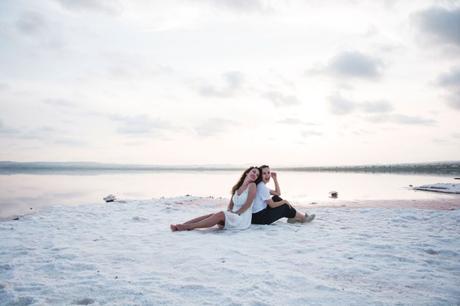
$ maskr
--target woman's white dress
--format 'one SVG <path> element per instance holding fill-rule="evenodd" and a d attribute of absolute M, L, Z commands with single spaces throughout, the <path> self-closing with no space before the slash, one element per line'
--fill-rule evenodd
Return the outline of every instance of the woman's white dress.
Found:
<path fill-rule="evenodd" d="M 241 230 L 249 228 L 251 224 L 252 212 L 252 207 L 253 203 L 251 203 L 250 207 L 244 212 L 240 215 L 228 211 L 224 211 L 225 217 L 225 224 L 224 229 L 234 229 Z M 245 203 L 247 199 L 248 195 L 249 188 L 248 188 L 239 195 L 236 190 L 232 198 L 234 205 L 232 211 L 235 212 L 239 210 Z"/>

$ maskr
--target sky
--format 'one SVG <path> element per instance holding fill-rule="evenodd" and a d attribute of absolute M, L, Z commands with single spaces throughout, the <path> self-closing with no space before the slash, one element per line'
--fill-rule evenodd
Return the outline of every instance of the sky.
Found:
<path fill-rule="evenodd" d="M 91 161 L 109 163 L 176 165 L 257 165 L 262 163 L 286 166 L 319 166 L 375 164 L 460 160 L 460 1 L 434 0 L 406 1 L 323 0 L 283 1 L 243 0 L 150 1 L 144 0 L 1 0 L 0 8 L 0 160 L 23 161 Z"/>

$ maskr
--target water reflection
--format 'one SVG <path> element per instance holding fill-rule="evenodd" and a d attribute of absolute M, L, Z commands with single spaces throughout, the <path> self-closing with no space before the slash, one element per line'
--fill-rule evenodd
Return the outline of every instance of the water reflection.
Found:
<path fill-rule="evenodd" d="M 241 171 L 169 171 L 147 172 L 113 172 L 93 173 L 73 171 L 71 174 L 59 172 L 54 174 L 16 174 L 0 175 L 0 217 L 10 216 L 14 214 L 22 214 L 38 208 L 53 205 L 73 205 L 85 203 L 101 203 L 104 196 L 111 193 L 122 199 L 146 199 L 175 196 L 182 196 L 188 194 L 200 196 L 229 197 L 230 189 L 239 177 Z M 280 171 L 278 175 L 283 197 L 289 199 L 297 204 L 308 204 L 312 202 L 322 203 L 335 200 L 329 197 L 330 191 L 338 191 L 338 200 L 409 199 L 428 199 L 453 196 L 449 195 L 410 190 L 409 185 L 420 185 L 440 182 L 449 183 L 455 183 L 452 177 L 445 177 L 434 175 L 380 174 L 355 173 L 306 172 Z"/>

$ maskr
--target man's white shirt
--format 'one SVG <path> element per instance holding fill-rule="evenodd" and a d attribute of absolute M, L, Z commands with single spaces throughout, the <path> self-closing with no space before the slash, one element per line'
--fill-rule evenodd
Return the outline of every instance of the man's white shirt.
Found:
<path fill-rule="evenodd" d="M 267 205 L 266 201 L 270 199 L 271 199 L 270 192 L 270 191 L 266 186 L 264 182 L 261 182 L 257 184 L 257 189 L 255 198 L 253 204 L 252 209 L 252 213 L 256 213 L 261 211 L 267 207 Z"/>

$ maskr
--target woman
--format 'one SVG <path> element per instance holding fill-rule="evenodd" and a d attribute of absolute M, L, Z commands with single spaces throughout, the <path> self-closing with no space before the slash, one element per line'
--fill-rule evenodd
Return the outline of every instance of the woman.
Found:
<path fill-rule="evenodd" d="M 188 221 L 182 224 L 171 224 L 170 227 L 173 232 L 175 231 L 192 230 L 198 228 L 208 228 L 217 225 L 221 228 L 228 229 L 248 229 L 251 223 L 252 213 L 252 206 L 256 193 L 256 183 L 255 183 L 260 176 L 260 170 L 256 167 L 251 167 L 246 169 L 237 183 L 232 189 L 232 197 L 230 200 L 227 211 L 221 211 L 217 213 L 201 216 Z"/>

